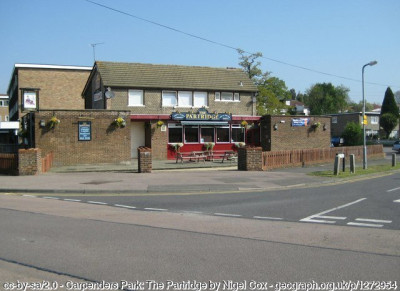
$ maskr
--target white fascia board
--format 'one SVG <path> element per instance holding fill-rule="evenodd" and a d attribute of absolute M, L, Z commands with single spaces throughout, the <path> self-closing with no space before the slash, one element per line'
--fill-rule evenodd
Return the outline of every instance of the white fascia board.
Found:
<path fill-rule="evenodd" d="M 51 69 L 58 69 L 77 70 L 92 70 L 92 67 L 86 66 L 78 66 L 60 65 L 56 65 L 38 64 L 15 64 L 15 68 L 32 68 Z"/>

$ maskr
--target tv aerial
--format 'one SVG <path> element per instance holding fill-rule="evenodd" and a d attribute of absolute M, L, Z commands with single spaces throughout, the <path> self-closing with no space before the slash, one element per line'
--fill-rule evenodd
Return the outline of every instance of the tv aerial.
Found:
<path fill-rule="evenodd" d="M 101 43 L 95 43 L 89 44 L 92 46 L 93 50 L 93 54 L 94 62 L 96 61 L 95 51 L 95 47 L 98 45 L 104 44 L 104 42 L 99 42 Z"/>

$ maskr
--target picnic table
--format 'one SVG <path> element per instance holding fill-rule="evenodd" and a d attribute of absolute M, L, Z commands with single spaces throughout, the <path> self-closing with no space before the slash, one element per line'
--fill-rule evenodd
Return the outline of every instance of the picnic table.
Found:
<path fill-rule="evenodd" d="M 216 159 L 220 159 L 222 160 L 222 164 L 225 160 L 229 160 L 232 161 L 236 159 L 237 155 L 235 151 L 231 150 L 220 150 L 218 151 L 210 151 L 207 156 L 208 158 L 208 160 L 213 161 Z"/>
<path fill-rule="evenodd" d="M 179 160 L 182 164 L 184 160 L 198 162 L 203 159 L 203 162 L 208 161 L 221 160 L 222 164 L 226 159 L 226 161 L 230 160 L 231 162 L 237 159 L 237 154 L 235 151 L 231 150 L 221 150 L 219 151 L 203 151 L 181 152 L 177 152 L 176 155 L 176 162 L 177 164 Z"/>
<path fill-rule="evenodd" d="M 203 151 L 193 151 L 191 152 L 177 152 L 176 155 L 176 163 L 178 163 L 179 159 L 183 164 L 183 160 L 195 161 L 200 162 L 198 161 L 203 160 L 203 162 L 205 162 L 207 157 L 204 153 Z"/>

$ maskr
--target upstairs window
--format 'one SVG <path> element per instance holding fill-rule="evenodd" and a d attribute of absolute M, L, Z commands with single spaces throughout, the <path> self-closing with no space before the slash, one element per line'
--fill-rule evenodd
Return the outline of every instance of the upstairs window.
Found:
<path fill-rule="evenodd" d="M 143 90 L 129 90 L 128 93 L 128 106 L 142 106 L 144 105 L 143 98 Z"/>
<path fill-rule="evenodd" d="M 179 91 L 178 94 L 178 106 L 183 107 L 191 107 L 193 106 L 192 93 L 193 92 L 187 91 Z"/>
<path fill-rule="evenodd" d="M 194 107 L 206 107 L 208 106 L 207 97 L 207 92 L 194 92 Z"/>
<path fill-rule="evenodd" d="M 162 94 L 162 106 L 167 107 L 173 107 L 177 105 L 178 104 L 177 93 L 176 91 L 163 91 Z"/>
<path fill-rule="evenodd" d="M 240 102 L 240 94 L 237 92 L 215 92 L 215 101 L 235 102 Z"/>

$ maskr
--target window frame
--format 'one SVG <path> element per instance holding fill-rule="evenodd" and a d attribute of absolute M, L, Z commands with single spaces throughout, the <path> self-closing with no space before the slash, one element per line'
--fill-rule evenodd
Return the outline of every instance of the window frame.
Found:
<path fill-rule="evenodd" d="M 129 89 L 128 92 L 128 107 L 141 107 L 145 106 L 144 101 L 144 90 L 136 89 Z M 141 94 L 140 99 L 141 103 L 131 103 L 131 92 L 140 92 Z"/>
<path fill-rule="evenodd" d="M 200 142 L 200 126 L 196 125 L 192 125 L 188 126 L 186 124 L 183 128 L 183 138 L 184 144 L 199 144 Z M 193 142 L 188 142 L 186 139 L 186 128 L 197 128 L 197 141 Z"/>
<path fill-rule="evenodd" d="M 221 144 L 230 144 L 231 142 L 232 131 L 230 126 L 229 125 L 227 126 L 223 126 L 217 127 L 215 128 L 216 134 L 216 143 Z M 228 141 L 218 141 L 218 129 L 223 129 L 221 128 L 228 129 Z"/>
<path fill-rule="evenodd" d="M 215 101 L 218 102 L 240 102 L 240 92 L 230 91 L 218 91 L 216 92 L 215 93 Z M 228 94 L 230 95 L 229 99 L 223 99 L 223 95 L 225 95 Z"/>
<path fill-rule="evenodd" d="M 178 106 L 178 91 L 170 90 L 163 90 L 161 95 L 163 96 L 161 96 L 162 102 L 162 107 L 174 107 Z M 166 94 L 167 93 L 174 93 L 175 95 L 175 104 L 165 104 L 164 99 L 164 94 Z"/>
<path fill-rule="evenodd" d="M 244 131 L 240 124 L 236 124 L 232 124 L 231 129 L 231 135 L 230 137 L 231 143 L 244 142 L 246 141 L 245 130 Z M 234 141 L 233 138 L 233 130 L 236 129 L 240 130 L 243 138 L 243 141 Z"/>
<path fill-rule="evenodd" d="M 199 135 L 200 133 L 200 142 L 201 144 L 210 143 L 208 142 L 216 143 L 216 136 L 215 127 L 213 126 L 200 126 Z M 212 141 L 204 141 L 202 137 L 203 137 L 202 132 L 203 127 L 205 129 L 211 129 L 209 128 L 213 129 L 213 136 Z"/>
<path fill-rule="evenodd" d="M 180 124 L 172 123 L 168 123 L 168 144 L 183 143 L 184 141 L 184 133 L 183 126 Z M 170 139 L 169 132 L 170 134 L 170 129 L 173 129 L 171 128 L 175 129 L 179 128 L 181 131 L 181 141 L 179 142 L 171 142 Z"/>

